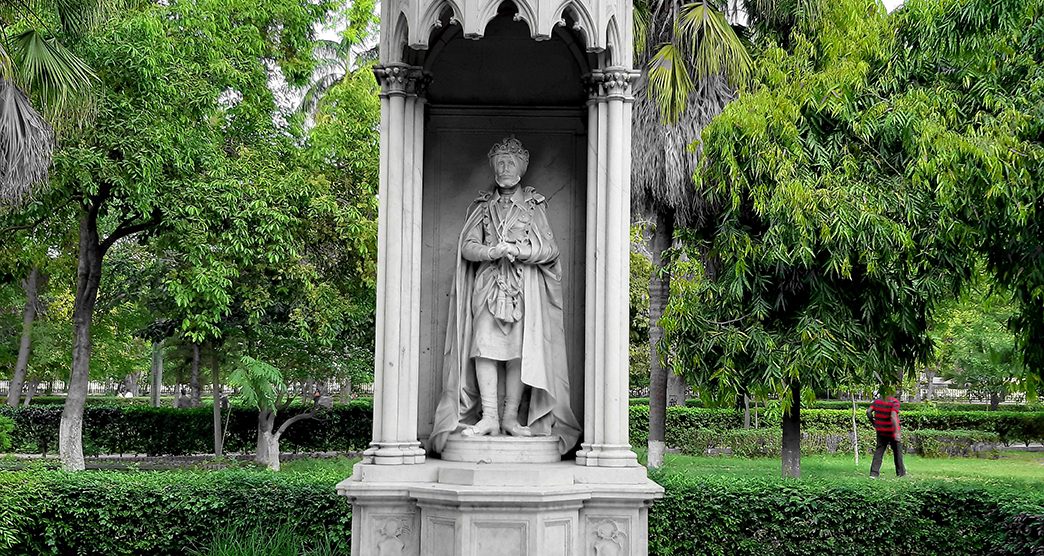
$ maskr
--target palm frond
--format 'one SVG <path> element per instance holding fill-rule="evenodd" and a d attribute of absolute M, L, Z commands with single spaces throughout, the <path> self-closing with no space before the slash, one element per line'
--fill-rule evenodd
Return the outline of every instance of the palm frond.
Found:
<path fill-rule="evenodd" d="M 669 43 L 662 46 L 655 54 L 650 62 L 648 73 L 650 85 L 655 95 L 659 109 L 665 123 L 677 121 L 684 110 L 689 96 L 691 92 L 693 83 L 687 67 L 684 52 L 673 43 Z"/>
<path fill-rule="evenodd" d="M 54 38 L 48 38 L 39 30 L 31 29 L 18 35 L 11 41 L 10 52 L 16 73 L 16 81 L 40 101 L 41 108 L 54 124 L 81 121 L 90 111 L 90 90 L 99 79 L 88 64 Z"/>
<path fill-rule="evenodd" d="M 688 44 L 692 67 L 697 79 L 715 75 L 724 75 L 733 87 L 740 88 L 748 83 L 752 72 L 752 61 L 748 52 L 723 14 L 704 2 L 692 3 L 683 7 L 678 24 L 678 36 Z"/>
<path fill-rule="evenodd" d="M 32 198 L 37 189 L 46 183 L 54 146 L 54 135 L 51 126 L 31 105 L 25 94 L 11 81 L 0 78 L 0 204 L 19 205 Z"/>

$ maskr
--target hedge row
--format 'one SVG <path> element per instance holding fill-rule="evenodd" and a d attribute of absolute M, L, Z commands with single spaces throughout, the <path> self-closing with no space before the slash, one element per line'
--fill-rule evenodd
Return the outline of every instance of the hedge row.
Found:
<path fill-rule="evenodd" d="M 686 455 L 735 455 L 745 457 L 780 457 L 783 433 L 780 428 L 765 429 L 754 429 L 717 430 L 711 429 L 690 429 L 680 434 L 678 448 Z M 903 438 L 904 450 L 926 457 L 994 457 L 998 456 L 999 436 L 995 433 L 976 431 L 944 431 L 920 430 L 907 433 Z M 852 431 L 829 431 L 811 429 L 802 431 L 802 454 L 828 454 L 852 452 Z M 859 429 L 859 451 L 864 454 L 872 454 L 876 445 L 875 433 L 871 430 Z"/>
<path fill-rule="evenodd" d="M 0 451 L 5 451 L 10 449 L 12 443 L 11 440 L 11 434 L 15 425 L 13 420 L 5 417 L 0 417 Z"/>
<path fill-rule="evenodd" d="M 942 482 L 835 482 L 675 476 L 657 478 L 666 488 L 666 497 L 653 505 L 649 519 L 650 555 L 816 555 L 875 556 L 881 553 L 959 556 L 982 555 L 1005 556 L 1041 554 L 1044 549 L 1044 503 L 1040 494 L 993 486 Z M 121 473 L 103 472 L 68 474 L 49 470 L 0 474 L 0 554 L 171 555 L 206 546 L 216 531 L 259 524 L 274 528 L 285 522 L 312 538 L 328 537 L 345 554 L 350 537 L 351 511 L 347 499 L 335 495 L 334 484 L 343 477 L 263 473 L 254 471 Z"/>
<path fill-rule="evenodd" d="M 86 405 L 84 412 L 83 442 L 85 455 L 112 454 L 178 455 L 213 452 L 213 423 L 212 408 L 175 409 L 128 405 Z M 281 440 L 281 450 L 286 451 L 352 451 L 364 449 L 372 435 L 372 405 L 367 401 L 334 406 L 323 411 L 319 418 L 300 421 L 288 428 Z M 56 405 L 31 406 L 12 410 L 5 406 L 0 408 L 0 417 L 6 416 L 14 419 L 13 451 L 21 453 L 55 453 L 57 449 L 58 429 L 63 407 Z M 233 407 L 227 417 L 226 452 L 252 452 L 256 447 L 257 414 L 255 410 Z M 277 422 L 306 410 L 304 406 L 292 405 Z"/>
<path fill-rule="evenodd" d="M 902 402 L 903 411 L 989 411 L 989 405 L 977 403 L 933 402 Z M 850 401 L 832 400 L 815 400 L 809 409 L 825 409 L 850 410 L 852 405 Z M 1036 412 L 1044 410 L 1040 404 L 1033 405 L 1019 404 L 999 405 L 999 411 Z M 685 401 L 685 407 L 700 408 L 704 407 L 703 401 L 698 398 L 691 398 Z M 629 400 L 629 405 L 649 405 L 649 397 L 634 397 Z M 868 401 L 857 401 L 856 405 L 864 410 L 872 403 Z"/>
<path fill-rule="evenodd" d="M 157 555 L 184 554 L 190 550 L 206 548 L 215 532 L 234 527 L 248 527 L 259 524 L 273 529 L 286 522 L 308 537 L 326 536 L 347 555 L 351 528 L 350 508 L 346 499 L 337 495 L 333 486 L 345 477 L 328 473 L 282 474 L 232 470 L 219 472 L 100 472 L 66 473 L 55 471 L 32 471 L 0 473 L 0 554 Z"/>
<path fill-rule="evenodd" d="M 135 453 L 153 455 L 178 455 L 212 452 L 212 414 L 210 408 L 181 409 L 120 405 L 87 405 L 84 414 L 84 450 L 87 455 L 107 453 Z M 372 430 L 372 405 L 367 399 L 327 409 L 320 419 L 302 421 L 289 428 L 281 441 L 284 451 L 360 451 L 369 443 Z M 1005 443 L 1044 441 L 1044 412 L 925 412 L 905 411 L 900 415 L 905 430 L 978 431 L 995 434 Z M 57 450 L 58 430 L 62 408 L 54 404 L 14 409 L 0 406 L 0 417 L 11 417 L 15 422 L 11 450 L 22 453 L 53 453 Z M 670 446 L 681 447 L 688 432 L 704 428 L 719 431 L 742 429 L 742 413 L 736 410 L 674 407 L 668 409 L 667 441 Z M 229 416 L 225 447 L 229 452 L 248 452 L 254 449 L 256 441 L 256 411 L 233 407 Z M 802 428 L 809 430 L 848 432 L 851 428 L 851 410 L 802 410 Z M 648 406 L 630 406 L 631 444 L 639 446 L 646 444 L 648 426 Z M 873 431 L 860 411 L 856 423 L 862 431 Z M 761 427 L 775 429 L 779 423 L 761 416 Z M 283 418 L 305 410 L 304 406 L 292 406 Z"/>
<path fill-rule="evenodd" d="M 995 556 L 1044 554 L 1044 506 L 1040 494 L 949 482 L 856 482 L 788 481 L 735 478 L 669 476 L 659 480 L 666 488 L 665 498 L 653 504 L 649 519 L 651 555 L 846 555 L 912 554 L 928 556 L 991 555 Z"/>
<path fill-rule="evenodd" d="M 1021 442 L 1026 443 L 1044 441 L 1044 412 L 960 412 L 956 411 L 936 412 L 904 411 L 899 415 L 904 430 L 971 430 L 994 433 L 1005 443 Z M 666 443 L 671 446 L 681 446 L 682 436 L 687 431 L 698 429 L 729 430 L 742 428 L 743 418 L 742 412 L 730 409 L 710 409 L 679 407 L 672 407 L 667 410 Z M 851 410 L 826 410 L 810 409 L 801 411 L 802 428 L 812 430 L 837 431 L 849 431 L 852 426 Z M 630 437 L 632 445 L 642 446 L 647 442 L 648 420 L 648 406 L 630 406 Z M 863 411 L 858 411 L 856 417 L 857 428 L 868 431 L 873 430 Z M 778 418 L 773 420 L 761 415 L 761 427 L 774 428 L 779 426 Z"/>

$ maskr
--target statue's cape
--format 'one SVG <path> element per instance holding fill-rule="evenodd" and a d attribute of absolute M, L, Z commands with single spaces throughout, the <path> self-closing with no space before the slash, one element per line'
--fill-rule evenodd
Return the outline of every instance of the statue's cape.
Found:
<path fill-rule="evenodd" d="M 530 387 L 528 412 L 524 404 L 520 414 L 535 435 L 550 435 L 558 438 L 560 452 L 564 454 L 572 449 L 579 440 L 580 427 L 570 407 L 568 372 L 565 344 L 562 285 L 560 269 L 557 258 L 545 264 L 522 264 L 524 307 L 521 377 L 524 384 Z M 443 389 L 435 414 L 430 448 L 441 454 L 449 435 L 477 422 L 481 416 L 481 406 L 473 359 L 470 355 L 473 335 L 473 321 L 469 294 L 473 291 L 478 264 L 466 260 L 461 256 L 465 233 L 481 220 L 485 196 L 472 203 L 457 243 L 457 262 L 450 298 L 443 366 Z M 543 199 L 530 188 L 525 188 L 527 200 L 535 198 L 537 202 L 533 214 L 533 226 L 539 230 L 550 230 Z M 543 243 L 554 239 L 531 233 L 530 238 L 534 253 L 540 252 Z"/>

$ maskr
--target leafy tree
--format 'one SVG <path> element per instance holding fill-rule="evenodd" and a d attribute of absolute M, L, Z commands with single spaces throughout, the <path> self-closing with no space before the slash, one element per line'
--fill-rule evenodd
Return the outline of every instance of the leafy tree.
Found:
<path fill-rule="evenodd" d="M 215 187 L 238 188 L 235 171 L 245 169 L 234 165 L 244 147 L 270 141 L 274 134 L 271 114 L 275 109 L 264 59 L 278 63 L 291 81 L 300 82 L 312 71 L 309 54 L 312 25 L 325 9 L 325 4 L 278 0 L 260 5 L 244 1 L 206 0 L 152 5 L 125 10 L 78 41 L 74 49 L 102 79 L 97 91 L 97 116 L 91 129 L 71 135 L 56 154 L 50 192 L 40 200 L 46 207 L 76 207 L 79 232 L 78 266 L 73 313 L 74 341 L 69 391 L 60 431 L 60 455 L 66 469 L 83 469 L 80 433 L 91 351 L 91 330 L 105 255 L 117 242 L 142 232 L 157 234 L 178 228 L 178 221 L 202 206 L 212 206 Z"/>
<path fill-rule="evenodd" d="M 314 418 L 322 408 L 315 399 L 309 411 L 297 414 L 283 421 L 278 428 L 274 428 L 278 412 L 285 412 L 295 398 L 288 387 L 280 370 L 268 363 L 244 356 L 229 378 L 229 382 L 239 389 L 239 395 L 245 404 L 259 410 L 257 448 L 255 461 L 277 472 L 280 468 L 280 452 L 279 443 L 281 436 L 291 425 L 302 420 Z"/>
<path fill-rule="evenodd" d="M 963 235 L 985 260 L 996 284 L 1010 292 L 1015 303 L 1009 325 L 1014 332 L 1023 361 L 1036 381 L 1044 380 L 1044 284 L 1044 110 L 1044 26 L 1041 22 L 1044 6 L 1042 0 L 911 0 L 893 14 L 899 47 L 892 68 L 897 75 L 893 106 L 903 106 L 912 148 L 921 149 L 914 160 L 917 177 L 928 187 L 938 188 L 948 210 L 946 216 L 954 221 L 954 233 Z"/>
<path fill-rule="evenodd" d="M 988 398 L 992 410 L 1012 392 L 1020 389 L 1026 379 L 1014 336 L 1007 326 L 1015 311 L 1015 305 L 1007 293 L 989 290 L 989 285 L 980 283 L 952 304 L 940 311 L 933 333 L 942 376 L 980 398 Z"/>
<path fill-rule="evenodd" d="M 310 83 L 304 91 L 298 108 L 299 112 L 313 119 L 322 100 L 335 86 L 359 71 L 368 71 L 371 64 L 376 61 L 376 46 L 370 45 L 377 30 L 377 19 L 376 0 L 348 0 L 336 14 L 330 23 L 345 26 L 340 33 L 339 40 L 318 39 L 315 49 L 317 64 Z"/>
<path fill-rule="evenodd" d="M 757 55 L 756 84 L 732 103 L 703 132 L 705 168 L 697 177 L 715 211 L 705 227 L 680 232 L 688 257 L 672 266 L 674 294 L 663 320 L 677 366 L 692 381 L 730 394 L 752 385 L 775 393 L 783 407 L 783 475 L 800 475 L 800 409 L 803 390 L 836 388 L 865 375 L 892 384 L 933 353 L 927 326 L 936 303 L 950 298 L 972 269 L 964 237 L 947 218 L 946 196 L 928 184 L 933 183 L 916 124 L 921 115 L 900 97 L 908 85 L 893 61 L 902 49 L 882 7 L 874 1 L 848 0 L 821 4 L 816 20 L 778 23 L 767 17 L 759 30 L 765 42 Z"/>

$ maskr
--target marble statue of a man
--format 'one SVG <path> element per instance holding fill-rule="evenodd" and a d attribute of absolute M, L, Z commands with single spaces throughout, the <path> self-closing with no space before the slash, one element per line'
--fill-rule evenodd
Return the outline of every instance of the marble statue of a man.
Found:
<path fill-rule="evenodd" d="M 443 367 L 444 381 L 442 394 L 435 415 L 432 442 L 435 452 L 442 452 L 449 435 L 474 436 L 507 434 L 514 436 L 557 436 L 562 454 L 575 446 L 581 430 L 570 407 L 563 318 L 563 304 L 559 250 L 547 216 L 546 198 L 521 182 L 529 163 L 529 152 L 513 136 L 494 145 L 488 155 L 496 183 L 471 204 L 457 246 L 457 265 L 452 287 Z M 504 391 L 502 414 L 499 392 Z"/>

